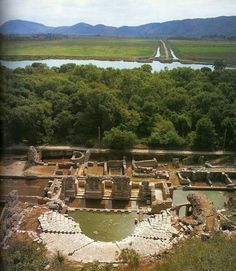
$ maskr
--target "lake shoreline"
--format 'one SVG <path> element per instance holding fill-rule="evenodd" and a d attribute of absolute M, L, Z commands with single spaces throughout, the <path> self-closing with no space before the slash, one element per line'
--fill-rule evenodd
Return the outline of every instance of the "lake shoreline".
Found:
<path fill-rule="evenodd" d="M 208 64 L 183 64 L 179 62 L 175 62 L 169 63 L 157 61 L 150 61 L 149 63 L 141 61 L 135 61 L 113 60 L 114 61 L 108 60 L 99 60 L 91 59 L 93 60 L 85 59 L 45 59 L 35 60 L 37 59 L 31 60 L 18 60 L 14 61 L 8 60 L 4 60 L 0 59 L 0 64 L 10 69 L 23 68 L 30 66 L 34 63 L 40 63 L 45 64 L 49 67 L 60 67 L 65 64 L 69 64 L 73 63 L 77 65 L 94 65 L 99 68 L 128 69 L 141 68 L 145 63 L 151 66 L 153 72 L 158 72 L 166 68 L 170 69 L 182 67 L 196 69 L 200 69 L 204 67 L 208 67 L 208 68 L 212 69 L 212 65 Z"/>
<path fill-rule="evenodd" d="M 172 59 L 166 60 L 160 57 L 156 57 L 154 56 L 146 58 L 147 57 L 140 57 L 124 58 L 104 57 L 83 56 L 60 56 L 56 55 L 44 56 L 27 56 L 29 55 L 22 56 L 6 56 L 0 55 L 0 60 L 3 61 L 33 61 L 55 59 L 62 60 L 60 59 L 73 60 L 89 60 L 110 61 L 114 61 L 135 62 L 142 63 L 146 64 L 154 62 L 152 61 L 157 61 L 161 63 L 168 63 L 170 64 L 174 62 L 178 62 L 182 64 L 194 64 L 209 65 L 213 65 L 213 62 L 197 61 L 192 60 Z"/>
<path fill-rule="evenodd" d="M 153 58 L 139 57 L 124 58 L 116 57 L 104 57 L 84 56 L 60 56 L 56 55 L 44 56 L 30 56 L 26 55 L 18 56 L 5 56 L 1 55 L 0 58 L 1 60 L 8 61 L 26 61 L 41 60 L 56 59 L 60 60 L 62 59 L 81 60 L 90 60 L 109 61 L 116 61 L 135 62 L 142 62 L 146 63 L 154 61 L 151 59 Z"/>
<path fill-rule="evenodd" d="M 66 60 L 66 61 L 70 60 L 75 61 L 73 60 L 90 61 L 100 61 L 107 62 L 105 61 L 116 62 L 124 62 L 133 63 L 152 64 L 158 62 L 162 64 L 167 64 L 179 63 L 183 65 L 201 65 L 212 66 L 213 62 L 196 61 L 192 60 L 172 59 L 166 60 L 159 57 L 141 58 L 143 57 L 135 58 L 120 58 L 98 57 L 86 57 L 72 56 L 74 57 L 68 56 L 32 56 L 34 57 L 28 56 L 22 56 L 18 57 L 14 56 L 0 56 L 0 61 L 12 62 L 21 61 L 37 61 L 37 62 L 41 60 L 43 61 L 58 60 Z M 236 68 L 236 64 L 229 64 L 228 63 L 227 68 Z"/>

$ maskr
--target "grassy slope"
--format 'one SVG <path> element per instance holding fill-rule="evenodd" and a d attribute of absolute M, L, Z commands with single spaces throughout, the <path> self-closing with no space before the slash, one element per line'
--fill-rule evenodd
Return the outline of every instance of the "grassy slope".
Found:
<path fill-rule="evenodd" d="M 175 54 L 181 59 L 195 60 L 204 61 L 204 60 L 209 61 L 213 61 L 217 59 L 222 59 L 229 63 L 236 63 L 236 41 L 220 41 L 198 40 L 170 40 L 169 43 Z"/>
<path fill-rule="evenodd" d="M 128 58 L 149 57 L 153 55 L 156 49 L 157 44 L 157 40 L 142 39 L 94 39 L 68 40 L 63 40 L 37 41 L 15 41 L 7 42 L 2 44 L 2 55 L 7 56 L 43 56 L 48 57 L 53 56 L 64 57 L 90 57 L 113 58 Z"/>
<path fill-rule="evenodd" d="M 189 239 L 182 243 L 178 245 L 172 253 L 167 256 L 163 264 L 159 265 L 159 264 L 151 271 L 210 271 L 232 271 L 236 270 L 236 250 L 235 252 L 236 238 L 230 239 L 220 235 L 212 236 L 209 240 L 203 241 L 195 237 L 196 238 Z"/>

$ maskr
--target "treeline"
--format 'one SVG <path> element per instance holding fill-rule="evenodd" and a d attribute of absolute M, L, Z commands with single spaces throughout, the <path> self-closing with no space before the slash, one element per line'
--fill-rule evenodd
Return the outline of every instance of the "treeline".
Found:
<path fill-rule="evenodd" d="M 205 36 L 197 37 L 192 37 L 178 36 L 174 36 L 168 37 L 168 40 L 194 40 L 192 41 L 196 40 L 197 41 L 202 40 L 206 41 L 204 40 L 212 40 L 225 41 L 229 40 L 229 41 L 233 40 L 232 41 L 236 40 L 236 36 L 232 36 L 218 35 L 203 35 Z"/>
<path fill-rule="evenodd" d="M 141 68 L 120 70 L 111 68 L 103 69 L 92 65 L 78 66 L 71 64 L 50 68 L 43 64 L 35 63 L 31 66 L 11 70 L 0 66 L 2 80 L 1 89 L 1 135 L 5 145 L 22 142 L 30 144 L 76 144 L 85 145 L 90 147 L 99 144 L 114 148 L 129 148 L 136 144 L 142 144 L 154 148 L 170 148 L 181 149 L 185 148 L 210 150 L 219 149 L 236 150 L 236 70 L 225 69 L 211 71 L 208 67 L 197 71 L 190 68 L 180 68 L 152 73 L 150 65 L 145 64 Z"/>
<path fill-rule="evenodd" d="M 0 34 L 0 41 L 2 42 L 13 41 L 40 41 L 61 40 L 70 39 L 81 40 L 85 39 L 98 40 L 103 40 L 110 39 L 120 40 L 131 39 L 129 38 L 136 39 L 134 38 L 140 39 L 140 37 L 135 37 L 131 35 L 129 36 L 115 36 L 109 35 L 111 36 L 95 35 L 77 35 L 67 34 L 69 35 L 63 34 L 53 34 L 47 33 L 49 34 L 30 34 L 26 35 L 16 34 Z M 151 39 L 153 38 L 147 37 L 143 37 L 146 39 Z"/>
<path fill-rule="evenodd" d="M 29 35 L 11 34 L 0 34 L 0 40 L 1 42 L 8 41 L 26 41 L 33 40 L 31 41 L 49 40 L 59 40 L 72 38 L 74 38 L 67 35 L 57 34 L 39 34 Z"/>

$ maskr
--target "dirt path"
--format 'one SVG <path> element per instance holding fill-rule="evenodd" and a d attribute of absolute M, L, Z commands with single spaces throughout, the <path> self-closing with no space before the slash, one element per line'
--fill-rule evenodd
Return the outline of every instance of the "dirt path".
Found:
<path fill-rule="evenodd" d="M 169 53 L 165 43 L 163 40 L 160 40 L 161 44 L 162 48 L 163 46 L 164 51 L 164 55 L 161 56 L 167 60 L 169 60 Z"/>
<path fill-rule="evenodd" d="M 236 155 L 236 151 L 199 151 L 179 150 L 171 150 L 151 149 L 134 149 L 136 148 L 127 151 L 132 154 L 152 154 L 159 155 L 157 154 L 168 155 L 182 155 L 186 156 L 191 155 L 214 155 L 218 156 L 229 155 Z M 40 150 L 49 151 L 58 151 L 62 150 L 67 151 L 65 150 L 72 151 L 76 150 L 81 151 L 86 151 L 90 148 L 75 146 L 61 145 L 44 145 L 36 147 Z M 91 152 L 100 153 L 106 153 L 110 151 L 110 149 L 104 148 L 91 148 L 90 147 Z M 18 150 L 20 149 L 16 147 L 18 146 L 14 146 L 6 148 L 8 150 Z M 25 151 L 27 151 L 29 147 L 25 147 Z"/>
<path fill-rule="evenodd" d="M 186 156 L 191 155 L 220 155 L 218 156 L 225 155 L 236 155 L 236 152 L 230 151 L 198 151 L 178 150 L 170 150 L 150 149 L 132 149 L 128 151 L 132 154 L 157 154 L 155 155 L 161 154 L 166 155 L 164 154 L 175 155 L 182 155 Z M 46 151 L 53 151 L 66 150 L 71 151 L 76 150 L 85 151 L 89 149 L 84 147 L 68 146 L 58 146 L 48 145 L 46 146 L 40 146 L 37 148 Z M 106 153 L 110 151 L 110 149 L 102 148 L 90 148 L 91 152 L 100 153 Z"/>

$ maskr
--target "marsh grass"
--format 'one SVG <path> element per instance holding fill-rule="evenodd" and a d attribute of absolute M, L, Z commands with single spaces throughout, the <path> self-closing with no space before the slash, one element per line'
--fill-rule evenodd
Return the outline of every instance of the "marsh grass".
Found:
<path fill-rule="evenodd" d="M 2 43 L 2 47 L 1 54 L 3 57 L 10 56 L 14 56 L 19 57 L 19 56 L 52 57 L 88 57 L 117 58 L 142 57 L 149 57 L 153 55 L 156 49 L 157 44 L 157 40 L 145 39 L 70 39 L 65 39 L 63 40 L 40 40 L 34 41 L 30 40 L 16 41 L 6 41 Z"/>
<path fill-rule="evenodd" d="M 236 63 L 236 41 L 225 41 L 205 40 L 170 40 L 168 43 L 169 47 L 171 47 L 176 55 L 181 59 L 184 60 L 212 61 L 216 60 L 221 59 L 229 63 Z"/>

